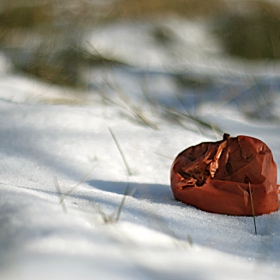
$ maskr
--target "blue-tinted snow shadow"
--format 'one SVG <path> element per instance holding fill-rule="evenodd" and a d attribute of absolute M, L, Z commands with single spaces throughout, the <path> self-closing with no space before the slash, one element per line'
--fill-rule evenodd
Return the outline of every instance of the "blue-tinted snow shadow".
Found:
<path fill-rule="evenodd" d="M 73 207 L 77 210 L 84 211 L 83 205 L 91 205 L 99 206 L 106 215 L 110 215 L 117 212 L 128 184 L 131 190 L 136 187 L 136 191 L 133 195 L 133 200 L 127 199 L 121 211 L 121 218 L 119 219 L 143 225 L 181 240 L 188 242 L 188 236 L 190 236 L 195 244 L 224 252 L 233 255 L 252 259 L 264 263 L 273 262 L 280 262 L 280 239 L 278 234 L 280 222 L 279 217 L 280 211 L 266 215 L 256 217 L 258 232 L 258 236 L 254 235 L 253 221 L 251 217 L 247 217 L 231 216 L 209 213 L 175 200 L 171 191 L 170 186 L 159 184 L 132 183 L 96 180 L 90 180 L 85 183 L 96 191 L 90 192 L 73 192 L 66 201 L 67 208 Z M 31 190 L 30 194 L 36 195 L 36 192 L 43 192 L 52 195 L 57 195 L 55 190 L 36 190 L 25 187 L 22 188 Z M 92 211 L 98 213 L 97 208 L 93 207 Z M 83 189 L 82 185 L 79 189 Z"/>
<path fill-rule="evenodd" d="M 120 182 L 96 180 L 91 180 L 86 182 L 91 186 L 102 191 L 118 194 L 120 195 L 124 195 L 128 187 L 128 193 L 133 192 L 133 197 L 139 199 L 148 199 L 154 202 L 163 203 L 170 203 L 175 202 L 170 186 L 166 185 L 158 184 L 150 184 L 131 182 L 133 183 L 125 182 Z"/>
<path fill-rule="evenodd" d="M 175 72 L 168 69 L 161 71 L 152 70 L 148 71 L 141 69 L 124 66 L 115 66 L 113 70 L 115 78 L 122 86 L 122 90 L 135 102 L 144 101 L 151 104 L 156 104 L 162 106 L 162 108 L 172 108 L 196 116 L 199 105 L 212 104 L 217 108 L 227 107 L 250 118 L 259 119 L 280 120 L 276 110 L 279 102 L 279 98 L 280 78 L 271 76 L 261 77 L 249 77 L 248 83 L 248 77 L 241 73 L 233 75 L 226 73 L 217 75 L 217 73 L 207 73 Z M 97 84 L 93 83 L 89 85 L 95 89 L 103 88 L 104 84 Z M 148 94 L 143 94 L 143 87 L 149 89 Z M 176 88 L 176 94 L 174 94 L 174 88 Z"/>
<path fill-rule="evenodd" d="M 117 194 L 122 196 L 129 184 L 130 189 L 137 188 L 133 196 L 141 202 L 141 207 L 133 203 L 125 203 L 124 208 L 122 212 L 128 220 L 136 221 L 156 230 L 170 235 L 176 238 L 187 241 L 188 235 L 192 237 L 194 243 L 234 255 L 254 259 L 265 262 L 273 261 L 280 261 L 280 240 L 277 236 L 279 221 L 279 212 L 274 213 L 257 217 L 258 236 L 254 236 L 253 221 L 251 217 L 230 216 L 210 213 L 200 210 L 194 207 L 175 200 L 171 191 L 170 186 L 158 184 L 148 184 L 104 181 L 98 180 L 86 181 L 91 186 L 103 192 Z M 104 196 L 96 201 L 102 205 L 107 205 L 113 202 Z M 116 210 L 119 204 L 117 199 L 113 205 Z M 135 216 L 138 220 L 132 220 Z M 252 237 L 248 240 L 248 236 Z"/>

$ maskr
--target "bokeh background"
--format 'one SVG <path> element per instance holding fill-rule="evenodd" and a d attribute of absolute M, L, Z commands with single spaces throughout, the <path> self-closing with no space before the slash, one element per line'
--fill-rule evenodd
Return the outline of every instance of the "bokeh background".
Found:
<path fill-rule="evenodd" d="M 130 99 L 139 96 L 150 105 L 166 107 L 164 108 L 185 107 L 191 117 L 197 116 L 207 109 L 211 111 L 211 103 L 220 104 L 219 108 L 225 108 L 225 105 L 235 106 L 238 112 L 252 118 L 273 120 L 278 122 L 277 102 L 279 89 L 280 27 L 280 2 L 264 0 L 239 1 L 235 0 L 206 0 L 202 1 L 188 0 L 99 0 L 51 0 L 47 1 L 31 0 L 0 0 L 0 53 L 9 63 L 9 74 L 18 75 L 63 88 L 65 93 L 77 94 L 79 103 L 87 103 L 87 100 L 101 94 L 103 99 L 109 100 L 112 92 L 122 93 L 122 99 L 128 95 Z M 67 102 L 62 98 L 59 100 L 47 100 L 53 103 Z M 40 92 L 47 99 L 47 93 Z M 178 122 L 178 116 L 173 116 Z"/>

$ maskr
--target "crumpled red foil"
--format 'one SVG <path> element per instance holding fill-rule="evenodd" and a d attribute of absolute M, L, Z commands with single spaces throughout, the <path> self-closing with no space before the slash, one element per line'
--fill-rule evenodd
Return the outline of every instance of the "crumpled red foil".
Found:
<path fill-rule="evenodd" d="M 171 186 L 175 199 L 179 200 L 187 204 L 192 205 L 202 210 L 215 213 L 246 216 L 267 214 L 277 210 L 279 206 L 278 199 L 277 168 L 271 150 L 261 141 L 253 137 L 245 136 L 230 137 L 228 134 L 224 134 L 223 140 L 215 142 L 205 142 L 195 146 L 190 147 L 180 153 L 175 159 L 172 165 L 171 172 Z"/>

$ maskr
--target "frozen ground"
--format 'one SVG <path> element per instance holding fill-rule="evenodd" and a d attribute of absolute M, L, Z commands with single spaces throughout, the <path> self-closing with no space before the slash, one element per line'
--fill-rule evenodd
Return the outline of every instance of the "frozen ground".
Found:
<path fill-rule="evenodd" d="M 1 73 L 0 90 L 0 192 L 0 279 L 6 279 L 192 279 L 280 279 L 280 247 L 280 211 L 256 218 L 258 235 L 254 235 L 254 225 L 251 217 L 236 217 L 207 213 L 174 200 L 169 185 L 169 171 L 174 157 L 184 148 L 204 141 L 216 139 L 216 135 L 224 131 L 233 135 L 244 134 L 260 138 L 272 149 L 276 163 L 280 164 L 278 113 L 278 84 L 275 72 L 267 77 L 272 78 L 265 84 L 265 76 L 259 75 L 259 81 L 250 73 L 250 86 L 236 77 L 244 78 L 244 68 L 239 67 L 240 75 L 230 79 L 228 75 L 213 75 L 214 79 L 230 82 L 228 86 L 236 95 L 229 95 L 230 90 L 217 90 L 216 80 L 197 92 L 181 91 L 179 98 L 174 92 L 172 74 L 153 66 L 145 84 L 150 86 L 151 100 L 145 101 L 139 78 L 143 78 L 141 64 L 137 71 L 129 71 L 125 68 L 99 70 L 91 82 L 90 92 L 77 96 L 67 90 L 43 84 L 26 77 L 9 74 L 8 70 Z M 183 110 L 198 114 L 202 119 L 179 118 L 173 122 L 165 114 L 169 109 L 177 116 Z M 248 119 L 240 112 L 253 111 L 264 106 L 258 119 Z M 117 222 L 117 211 L 129 186 L 129 192 Z M 127 167 L 110 132 L 116 137 L 126 159 Z M 259 82 L 266 92 L 252 90 Z M 70 191 L 70 195 L 60 205 L 59 200 Z M 110 87 L 102 89 L 105 80 Z M 275 71 L 277 67 L 267 65 Z M 3 58 L 3 68 L 7 65 Z M 60 102 L 65 105 L 53 105 Z"/>

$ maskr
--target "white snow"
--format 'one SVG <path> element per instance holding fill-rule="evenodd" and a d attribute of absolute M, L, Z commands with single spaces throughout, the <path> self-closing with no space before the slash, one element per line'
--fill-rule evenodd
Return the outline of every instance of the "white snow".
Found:
<path fill-rule="evenodd" d="M 183 148 L 209 139 L 158 119 L 160 129 L 156 131 L 147 126 L 141 126 L 121 117 L 117 107 L 108 107 L 109 115 L 104 119 L 99 104 L 83 107 L 70 107 L 66 106 L 21 104 L 1 100 L 0 136 L 1 142 L 0 150 L 1 154 L 1 196 L 0 200 L 1 218 L 1 279 L 75 279 L 79 277 L 85 279 L 100 278 L 115 279 L 277 279 L 280 275 L 278 268 L 280 257 L 279 212 L 257 218 L 258 236 L 254 235 L 253 220 L 249 217 L 233 217 L 207 213 L 175 201 L 169 188 L 169 171 L 172 160 L 159 155 L 159 153 L 173 157 Z M 279 129 L 274 127 L 255 127 L 246 123 L 224 118 L 221 124 L 232 134 L 244 133 L 260 137 L 270 145 L 277 161 L 279 157 L 278 136 Z M 118 223 L 104 224 L 98 206 L 108 215 L 116 211 L 128 184 L 136 190 L 133 196 L 127 197 Z M 66 193 L 86 175 L 90 169 L 96 166 L 87 180 L 77 187 L 65 201 L 67 213 L 63 213 L 53 179 L 57 178 L 62 191 Z M 133 174 L 129 176 L 118 150 L 107 128 L 112 128 L 122 148 Z"/>
<path fill-rule="evenodd" d="M 169 184 L 170 167 L 175 156 L 186 147 L 210 140 L 215 140 L 215 133 L 191 124 L 187 129 L 163 117 L 160 112 L 167 103 L 179 107 L 172 90 L 165 91 L 164 100 L 157 99 L 155 108 L 151 108 L 137 97 L 139 90 L 133 80 L 129 80 L 132 90 L 128 90 L 125 76 L 121 79 L 123 72 L 119 70 L 116 75 L 124 89 L 124 94 L 130 92 L 129 99 L 157 129 L 146 125 L 129 110 L 113 104 L 104 102 L 93 93 L 80 97 L 85 106 L 79 105 L 79 99 L 74 106 L 46 104 L 56 99 L 76 100 L 72 94 L 30 79 L 7 73 L 0 77 L 0 238 L 0 279 L 10 280 L 41 279 L 183 279 L 222 279 L 280 279 L 280 234 L 280 212 L 256 217 L 258 234 L 254 234 L 253 218 L 221 215 L 208 213 L 174 200 Z M 280 166 L 279 129 L 277 123 L 265 121 L 259 123 L 247 119 L 226 101 L 212 95 L 216 101 L 214 105 L 207 99 L 196 107 L 197 113 L 210 123 L 233 135 L 245 134 L 260 138 L 272 149 L 276 163 Z M 120 153 L 110 133 L 109 128 L 113 131 L 133 175 L 129 175 Z M 126 197 L 118 222 L 114 219 L 128 186 L 134 193 Z M 119 104 L 124 101 L 119 94 L 111 98 Z M 60 204 L 60 190 L 63 198 L 71 190 L 71 194 Z M 158 83 L 159 87 L 156 96 L 165 88 L 165 84 Z M 90 175 L 82 181 L 91 170 Z M 49 88 L 51 95 L 46 94 Z"/>

